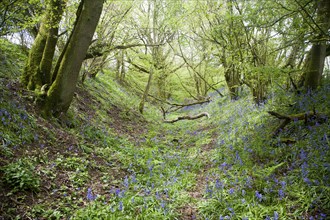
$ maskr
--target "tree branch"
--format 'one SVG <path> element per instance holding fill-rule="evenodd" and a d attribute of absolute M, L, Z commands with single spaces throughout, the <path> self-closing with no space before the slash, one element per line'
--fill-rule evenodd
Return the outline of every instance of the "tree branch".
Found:
<path fill-rule="evenodd" d="M 320 123 L 324 123 L 328 118 L 327 114 L 323 113 L 316 113 L 315 110 L 314 111 L 310 111 L 305 113 L 301 113 L 289 115 L 285 115 L 272 111 L 268 111 L 269 114 L 279 119 L 281 119 L 283 120 L 281 124 L 277 127 L 273 135 L 273 137 L 276 137 L 281 130 L 283 130 L 286 125 L 293 121 L 304 120 L 306 125 L 309 121 L 313 120 L 317 120 Z"/>
<path fill-rule="evenodd" d="M 164 43 L 160 44 L 140 44 L 136 43 L 138 44 L 121 45 L 113 46 L 105 50 L 102 50 L 102 48 L 110 46 L 108 45 L 97 45 L 90 49 L 90 50 L 86 55 L 84 60 L 89 59 L 102 56 L 107 53 L 117 49 L 121 49 L 121 50 L 125 49 L 129 49 L 130 48 L 143 46 L 146 47 L 155 47 L 159 46 L 164 45 Z"/>
<path fill-rule="evenodd" d="M 206 116 L 204 117 L 210 118 L 209 114 L 206 112 L 202 112 L 202 113 L 192 116 L 188 115 L 184 116 L 179 116 L 178 118 L 171 120 L 164 120 L 164 123 L 174 123 L 181 120 L 193 120 Z"/>

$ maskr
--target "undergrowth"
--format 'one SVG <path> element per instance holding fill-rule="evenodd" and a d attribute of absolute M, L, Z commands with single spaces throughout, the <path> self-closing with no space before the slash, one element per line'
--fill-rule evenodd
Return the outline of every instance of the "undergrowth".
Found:
<path fill-rule="evenodd" d="M 171 219 L 327 219 L 330 215 L 329 160 L 329 120 L 294 121 L 274 137 L 274 131 L 280 123 L 279 119 L 273 118 L 266 112 L 270 110 L 288 114 L 317 111 L 329 114 L 330 87 L 327 83 L 316 93 L 297 95 L 279 91 L 264 104 L 256 106 L 249 95 L 245 95 L 235 102 L 212 94 L 212 102 L 204 105 L 187 107 L 167 118 L 188 114 L 195 114 L 206 111 L 210 114 L 210 119 L 201 119 L 170 124 L 162 123 L 160 112 L 155 105 L 147 104 L 144 117 L 136 111 L 140 99 L 129 88 L 115 82 L 110 71 L 86 82 L 79 86 L 75 99 L 65 119 L 48 121 L 39 117 L 38 113 L 30 104 L 29 94 L 20 87 L 17 79 L 22 66 L 2 64 L 1 79 L 1 101 L 0 105 L 1 133 L 1 196 L 0 217 L 7 219 L 23 219 Z M 7 63 L 12 63 L 12 52 L 9 45 L 2 44 L 1 49 L 10 55 L 0 57 Z"/>

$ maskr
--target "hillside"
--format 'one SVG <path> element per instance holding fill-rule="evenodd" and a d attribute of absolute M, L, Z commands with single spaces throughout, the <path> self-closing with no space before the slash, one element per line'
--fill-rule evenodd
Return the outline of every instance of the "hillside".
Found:
<path fill-rule="evenodd" d="M 140 96 L 114 80 L 114 74 L 109 70 L 93 79 L 88 79 L 79 85 L 68 114 L 56 119 L 47 120 L 41 117 L 32 100 L 34 95 L 20 86 L 19 79 L 25 57 L 16 46 L 8 44 L 1 47 L 0 72 L 0 115 L 1 119 L 0 134 L 0 180 L 0 219 L 275 219 L 329 219 L 330 213 L 330 150 L 330 122 L 328 118 L 299 120 L 291 122 L 274 136 L 274 131 L 281 121 L 266 112 L 273 111 L 288 115 L 313 111 L 328 114 L 330 103 L 330 84 L 326 83 L 317 93 L 307 96 L 277 91 L 276 96 L 269 97 L 267 104 L 255 105 L 248 93 L 236 101 L 211 93 L 211 103 L 185 108 L 167 117 L 172 118 L 182 115 L 193 115 L 207 111 L 211 117 L 194 120 L 183 120 L 172 124 L 164 123 L 159 108 L 148 101 L 145 114 L 141 115 L 137 110 Z"/>

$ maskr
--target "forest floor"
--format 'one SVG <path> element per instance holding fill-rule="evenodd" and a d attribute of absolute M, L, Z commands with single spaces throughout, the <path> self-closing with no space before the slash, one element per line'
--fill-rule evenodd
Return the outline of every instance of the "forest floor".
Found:
<path fill-rule="evenodd" d="M 74 100 L 67 115 L 63 118 L 46 120 L 39 115 L 34 103 L 33 94 L 21 88 L 18 80 L 21 70 L 14 60 L 5 60 L 0 69 L 0 136 L 0 219 L 178 219 L 328 219 L 330 215 L 330 151 L 329 147 L 330 123 L 328 119 L 292 122 L 274 138 L 273 131 L 281 122 L 266 112 L 271 110 L 289 113 L 300 113 L 315 109 L 321 112 L 329 112 L 330 100 L 330 85 L 325 85 L 316 95 L 291 98 L 287 94 L 273 98 L 265 105 L 256 106 L 249 95 L 244 95 L 236 102 L 210 94 L 212 101 L 201 106 L 187 107 L 176 113 L 169 115 L 169 119 L 184 115 L 193 115 L 207 111 L 211 117 L 173 123 L 163 123 L 160 111 L 155 105 L 147 103 L 144 116 L 137 112 L 139 97 L 115 81 L 109 73 L 101 74 L 95 79 L 89 79 L 83 84 L 79 84 Z M 295 110 L 278 104 L 284 102 L 294 104 Z"/>
<path fill-rule="evenodd" d="M 78 209 L 87 205 L 89 201 L 94 199 L 87 196 L 89 188 L 93 197 L 111 196 L 111 189 L 119 189 L 123 186 L 118 183 L 131 175 L 134 168 L 130 157 L 124 159 L 129 163 L 129 168 L 119 160 L 123 158 L 114 156 L 110 159 L 95 150 L 99 137 L 93 138 L 99 134 L 87 126 L 82 137 L 76 134 L 76 127 L 70 118 L 63 118 L 59 120 L 48 121 L 38 115 L 38 111 L 32 103 L 27 99 L 29 94 L 23 91 L 18 82 L 3 78 L 1 82 L 4 89 L 2 101 L 6 101 L 6 108 L 1 109 L 2 123 L 8 128 L 16 133 L 19 139 L 15 144 L 4 135 L 2 150 L 7 152 L 1 156 L 1 166 L 5 166 L 6 163 L 20 161 L 15 164 L 18 177 L 12 185 L 8 185 L 2 182 L 0 195 L 1 199 L 1 218 L 5 219 L 14 217 L 23 218 L 42 218 L 67 216 L 73 208 Z M 206 155 L 216 144 L 216 131 L 204 123 L 192 123 L 194 131 L 186 130 L 186 127 L 170 125 L 164 127 L 159 123 L 155 125 L 149 122 L 140 115 L 111 104 L 104 112 L 109 119 L 108 123 L 111 135 L 110 144 L 121 144 L 123 139 L 137 151 L 142 150 L 144 144 L 149 145 L 152 153 L 161 146 L 167 148 L 167 152 L 174 156 L 164 155 L 164 151 L 155 158 L 163 157 L 164 162 L 157 161 L 156 164 L 152 164 L 152 156 L 146 160 L 150 174 L 158 162 L 167 167 L 166 173 L 177 173 L 169 179 L 164 179 L 162 184 L 170 184 L 182 175 L 177 172 L 180 163 L 196 165 L 198 161 L 207 161 Z M 96 110 L 101 108 L 101 102 L 95 99 L 87 90 L 80 86 L 77 91 L 75 107 L 80 113 L 81 117 L 85 117 L 85 121 L 80 121 L 81 125 L 89 122 L 92 126 L 99 117 Z M 205 171 L 209 168 L 209 164 L 201 162 L 194 173 L 190 173 L 195 180 L 185 180 L 189 187 L 182 192 L 177 192 L 179 197 L 184 196 L 188 201 L 203 199 L 206 182 Z M 180 219 L 194 219 L 198 217 L 196 204 L 188 202 L 177 208 L 175 216 L 180 216 Z M 25 166 L 33 168 L 33 172 L 24 176 Z M 178 163 L 178 164 L 165 164 L 165 159 L 169 163 Z M 20 129 L 13 128 L 19 123 Z M 196 150 L 196 142 L 201 142 Z M 22 182 L 22 187 L 14 185 Z M 1 173 L 2 180 L 5 173 Z M 139 157 L 145 157 L 141 153 Z M 183 166 L 182 169 L 190 169 Z M 174 126 L 176 131 L 171 130 Z M 165 157 L 174 157 L 169 159 Z"/>

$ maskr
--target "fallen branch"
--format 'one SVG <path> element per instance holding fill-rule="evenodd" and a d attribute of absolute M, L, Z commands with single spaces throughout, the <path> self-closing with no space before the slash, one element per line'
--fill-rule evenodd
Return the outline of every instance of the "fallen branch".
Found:
<path fill-rule="evenodd" d="M 205 112 L 192 116 L 188 115 L 184 116 L 179 116 L 178 118 L 171 120 L 164 120 L 165 123 L 174 123 L 181 120 L 192 120 L 200 118 L 206 116 L 204 117 L 210 118 L 209 114 L 206 112 Z"/>
<path fill-rule="evenodd" d="M 273 137 L 277 136 L 280 131 L 284 129 L 284 127 L 290 123 L 290 122 L 295 121 L 304 120 L 306 125 L 307 125 L 308 122 L 312 120 L 316 120 L 320 123 L 324 123 L 328 117 L 327 114 L 323 113 L 318 113 L 314 110 L 315 111 L 308 111 L 310 112 L 296 114 L 290 115 L 285 115 L 272 111 L 268 111 L 269 114 L 279 119 L 281 119 L 283 120 L 281 124 L 277 127 L 273 135 Z"/>

